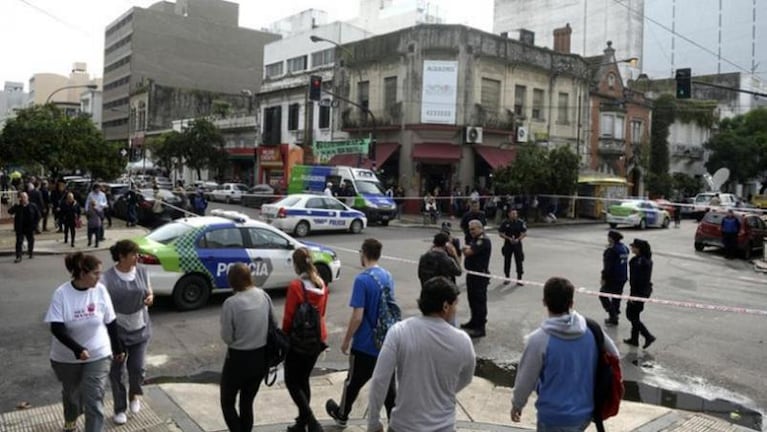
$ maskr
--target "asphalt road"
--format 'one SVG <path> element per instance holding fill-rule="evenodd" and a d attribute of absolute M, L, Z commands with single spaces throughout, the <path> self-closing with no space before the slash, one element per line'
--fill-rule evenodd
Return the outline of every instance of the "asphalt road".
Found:
<path fill-rule="evenodd" d="M 764 366 L 766 317 L 659 305 L 649 305 L 642 317 L 659 340 L 646 352 L 617 344 L 624 355 L 625 378 L 679 394 L 688 393 L 706 398 L 729 400 L 763 412 L 767 407 L 767 377 Z M 533 229 L 525 241 L 525 279 L 532 281 L 523 287 L 506 286 L 494 282 L 490 284 L 488 337 L 475 342 L 477 355 L 499 364 L 514 364 L 522 352 L 524 335 L 536 328 L 545 315 L 539 283 L 556 274 L 570 278 L 577 286 L 597 290 L 602 252 L 606 242 L 606 226 L 592 225 Z M 42 320 L 53 289 L 67 278 L 61 256 L 40 256 L 13 266 L 13 257 L 0 257 L 1 301 L 0 355 L 4 360 L 0 383 L 0 411 L 10 411 L 23 399 L 36 406 L 57 402 L 60 390 L 47 361 L 50 335 Z M 754 272 L 744 260 L 726 261 L 718 253 L 693 251 L 694 222 L 684 221 L 682 229 L 623 231 L 628 241 L 638 236 L 651 242 L 655 254 L 654 297 L 664 299 L 767 310 L 767 277 Z M 434 229 L 399 227 L 372 227 L 360 234 L 320 234 L 309 239 L 334 247 L 343 261 L 342 279 L 332 286 L 328 312 L 329 352 L 320 359 L 319 366 L 336 370 L 346 367 L 346 359 L 338 350 L 350 312 L 347 306 L 354 274 L 360 271 L 357 251 L 364 237 L 376 237 L 384 243 L 384 258 L 380 264 L 395 273 L 395 292 L 406 316 L 415 315 L 418 290 L 415 261 L 429 245 Z M 168 301 L 160 299 L 151 311 L 154 335 L 149 351 L 148 377 L 153 379 L 196 380 L 215 380 L 223 361 L 224 346 L 219 337 L 219 309 L 224 297 L 218 296 L 200 311 L 176 312 Z M 604 314 L 595 297 L 577 293 L 576 309 L 599 320 Z M 491 273 L 501 274 L 500 240 L 492 232 L 494 251 Z M 624 318 L 618 328 L 609 331 L 615 341 L 628 337 L 629 326 Z M 282 291 L 272 292 L 278 314 L 284 304 Z M 469 312 L 464 298 L 458 307 L 462 323 Z M 106 251 L 98 256 L 110 266 Z M 210 208 L 233 207 L 213 203 Z"/>

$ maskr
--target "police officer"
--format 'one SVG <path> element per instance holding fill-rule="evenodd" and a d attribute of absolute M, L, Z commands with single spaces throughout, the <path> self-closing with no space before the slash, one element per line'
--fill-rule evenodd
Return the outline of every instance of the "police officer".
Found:
<path fill-rule="evenodd" d="M 621 242 L 623 236 L 619 231 L 613 230 L 608 231 L 608 245 L 603 254 L 603 268 L 601 274 L 601 287 L 600 292 L 622 295 L 625 284 L 628 278 L 628 266 L 629 250 L 626 245 Z M 617 298 L 600 297 L 599 298 L 604 309 L 608 314 L 605 324 L 609 326 L 614 326 L 618 325 L 618 318 L 620 314 L 620 306 L 621 300 Z"/>
<path fill-rule="evenodd" d="M 470 321 L 461 325 L 470 337 L 477 338 L 486 336 L 485 327 L 487 315 L 487 287 L 489 283 L 489 277 L 467 274 L 466 279 L 468 300 L 471 313 Z M 470 242 L 462 248 L 465 258 L 464 265 L 467 271 L 483 273 L 489 273 L 489 265 L 492 247 L 491 242 L 485 235 L 482 222 L 478 220 L 472 220 L 467 223 L 471 238 Z"/>
<path fill-rule="evenodd" d="M 502 252 L 504 259 L 504 273 L 507 279 L 504 283 L 505 286 L 509 284 L 511 261 L 512 255 L 514 256 L 517 278 L 516 286 L 522 286 L 523 266 L 524 257 L 522 241 L 526 236 L 527 227 L 525 221 L 518 218 L 517 210 L 513 209 L 508 209 L 508 218 L 503 221 L 499 228 L 500 237 L 505 240 Z"/>
<path fill-rule="evenodd" d="M 472 220 L 476 220 L 480 221 L 483 227 L 487 225 L 487 221 L 486 216 L 484 212 L 480 210 L 480 203 L 478 199 L 471 201 L 469 210 L 462 218 L 460 226 L 464 233 L 465 237 L 465 244 L 468 245 L 471 241 L 471 236 L 469 232 L 469 222 Z"/>

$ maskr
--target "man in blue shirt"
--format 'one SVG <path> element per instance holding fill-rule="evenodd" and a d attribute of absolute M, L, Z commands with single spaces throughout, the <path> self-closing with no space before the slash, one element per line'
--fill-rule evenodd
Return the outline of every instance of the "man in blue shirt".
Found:
<path fill-rule="evenodd" d="M 723 219 L 722 217 L 721 226 L 722 237 L 726 259 L 731 259 L 735 257 L 737 250 L 737 237 L 740 230 L 740 223 L 739 219 L 735 215 L 732 209 L 727 211 L 726 215 Z"/>
<path fill-rule="evenodd" d="M 394 296 L 394 282 L 390 273 L 378 265 L 381 254 L 382 245 L 377 239 L 365 239 L 360 250 L 360 261 L 365 270 L 356 276 L 349 305 L 353 310 L 341 347 L 342 352 L 349 355 L 349 370 L 345 380 L 340 404 L 331 399 L 326 402 L 326 411 L 339 427 L 346 427 L 349 413 L 360 390 L 371 377 L 375 368 L 379 352 L 374 340 L 374 333 L 378 318 L 379 303 L 381 299 L 381 292 L 387 285 Z M 394 406 L 396 396 L 394 380 L 392 377 L 384 404 L 389 416 Z"/>

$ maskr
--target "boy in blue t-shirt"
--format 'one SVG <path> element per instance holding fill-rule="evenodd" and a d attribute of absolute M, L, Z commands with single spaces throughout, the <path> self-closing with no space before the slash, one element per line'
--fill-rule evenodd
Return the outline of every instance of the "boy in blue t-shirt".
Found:
<path fill-rule="evenodd" d="M 391 273 L 377 265 L 381 255 L 382 245 L 377 239 L 366 239 L 363 243 L 360 252 L 361 265 L 366 269 L 356 276 L 349 305 L 353 310 L 341 348 L 342 353 L 349 355 L 349 372 L 345 380 L 340 405 L 330 398 L 326 403 L 326 411 L 339 427 L 345 427 L 353 404 L 361 389 L 372 376 L 379 353 L 374 340 L 374 332 L 378 317 L 379 304 L 383 288 L 388 285 L 394 296 L 394 282 Z M 393 409 L 396 395 L 393 376 L 384 402 L 388 417 Z"/>

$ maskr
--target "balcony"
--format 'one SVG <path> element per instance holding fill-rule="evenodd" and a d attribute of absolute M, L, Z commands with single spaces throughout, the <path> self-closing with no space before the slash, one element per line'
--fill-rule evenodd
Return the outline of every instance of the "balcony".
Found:
<path fill-rule="evenodd" d="M 687 145 L 678 145 L 672 145 L 672 156 L 678 158 L 686 158 L 695 160 L 699 160 L 703 159 L 704 154 L 704 150 L 701 146 Z"/>
<path fill-rule="evenodd" d="M 472 109 L 470 125 L 481 127 L 489 129 L 513 130 L 515 125 L 515 116 L 512 110 L 503 109 L 499 112 L 487 109 L 482 104 L 475 104 Z"/>
<path fill-rule="evenodd" d="M 621 139 L 617 139 L 610 137 L 606 137 L 604 136 L 599 138 L 598 149 L 598 153 L 602 155 L 621 155 L 625 154 L 626 150 L 625 140 Z"/>

